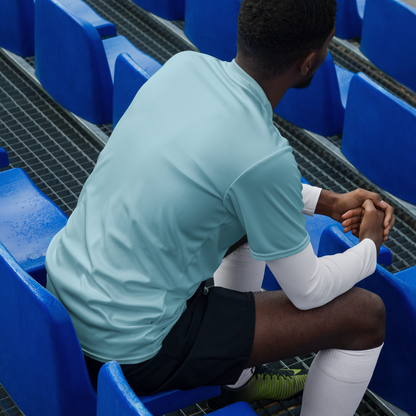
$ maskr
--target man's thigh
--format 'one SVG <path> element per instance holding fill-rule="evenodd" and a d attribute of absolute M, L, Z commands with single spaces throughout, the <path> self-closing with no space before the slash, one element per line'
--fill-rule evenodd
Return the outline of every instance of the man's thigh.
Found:
<path fill-rule="evenodd" d="M 252 352 L 247 366 L 253 366 L 327 349 L 336 348 L 341 349 L 362 350 L 376 347 L 382 343 L 384 338 L 385 313 L 383 301 L 376 295 L 360 288 L 353 288 L 322 307 L 306 310 L 299 310 L 290 301 L 282 291 L 260 292 L 254 294 L 256 311 L 255 334 Z"/>

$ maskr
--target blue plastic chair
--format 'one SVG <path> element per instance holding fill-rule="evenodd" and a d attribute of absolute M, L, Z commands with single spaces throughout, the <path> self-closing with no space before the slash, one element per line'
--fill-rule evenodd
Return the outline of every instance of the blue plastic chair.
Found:
<path fill-rule="evenodd" d="M 328 52 L 326 59 L 316 73 L 309 87 L 304 89 L 291 89 L 287 91 L 283 98 L 275 109 L 275 113 L 292 123 L 318 134 L 325 136 L 332 136 L 341 133 L 343 128 L 344 118 L 349 86 L 353 73 L 340 67 L 334 63 L 333 59 L 330 53 Z"/>
<path fill-rule="evenodd" d="M 367 0 L 366 3 L 362 30 L 360 47 L 362 52 L 372 63 L 404 85 L 416 92 L 416 79 L 415 75 L 416 59 L 415 49 L 416 39 L 416 9 L 400 0 Z"/>
<path fill-rule="evenodd" d="M 185 11 L 185 33 L 194 45 L 202 52 L 213 56 L 221 60 L 230 61 L 235 58 L 237 51 L 237 28 L 238 16 L 241 0 L 212 0 L 208 1 L 192 0 L 187 0 Z"/>
<path fill-rule="evenodd" d="M 126 381 L 118 363 L 113 361 L 106 364 L 101 368 L 98 379 L 97 400 L 97 416 L 112 416 L 116 415 L 123 416 L 156 416 L 164 414 L 157 410 L 155 411 L 151 409 L 158 409 L 158 400 L 149 400 L 146 402 L 136 396 Z M 211 413 L 216 416 L 253 416 L 257 414 L 247 403 L 239 402 Z M 183 407 L 177 407 L 179 402 L 172 405 L 173 411 Z M 217 394 L 220 392 L 219 387 Z"/>
<path fill-rule="evenodd" d="M 400 272 L 392 274 L 378 264 L 375 272 L 357 285 L 377 294 L 381 297 L 385 304 L 387 315 L 385 343 L 369 387 L 375 393 L 396 406 L 412 415 L 416 413 L 416 403 L 415 399 L 416 385 L 415 373 L 416 367 L 414 356 L 416 349 L 416 266 Z M 351 247 L 352 243 L 343 233 L 339 225 L 329 227 L 323 232 L 319 249 L 319 255 L 327 255 L 342 252 Z"/>
<path fill-rule="evenodd" d="M 47 416 L 94 416 L 96 411 L 96 395 L 91 385 L 82 352 L 70 318 L 60 302 L 26 273 L 0 242 L 0 331 L 2 338 L 0 345 L 0 382 L 22 412 L 28 416 L 42 415 Z"/>
<path fill-rule="evenodd" d="M 366 0 L 337 0 L 337 6 L 336 21 L 335 25 L 336 31 L 335 36 L 344 39 L 349 39 L 357 37 L 361 35 L 364 13 L 365 4 Z"/>
<path fill-rule="evenodd" d="M 362 74 L 357 74 L 352 78 L 345 118 L 342 142 L 342 151 L 349 160 L 360 172 L 377 185 L 396 196 L 416 205 L 416 185 L 414 180 L 416 145 L 414 138 L 416 130 L 416 109 L 391 94 Z"/>
<path fill-rule="evenodd" d="M 138 63 L 134 61 L 127 53 L 118 55 L 115 66 L 114 86 L 113 101 L 113 128 L 114 128 L 131 103 L 138 91 L 150 77 L 163 66 L 148 56 L 143 56 L 143 61 Z"/>
<path fill-rule="evenodd" d="M 34 55 L 34 0 L 0 0 L 0 47 L 8 50 L 18 55 L 25 57 Z"/>
<path fill-rule="evenodd" d="M 170 20 L 183 20 L 185 12 L 185 0 L 131 0 L 136 4 L 147 11 L 165 19 Z"/>
<path fill-rule="evenodd" d="M 113 86 L 115 62 L 117 57 L 120 53 L 127 52 L 135 62 L 140 62 L 146 58 L 151 59 L 132 44 L 123 36 L 115 36 L 102 40 L 100 31 L 91 23 L 71 10 L 76 10 L 75 5 L 83 0 L 65 0 L 64 4 L 56 0 L 36 0 L 35 15 L 35 59 L 36 75 L 47 92 L 60 104 L 77 115 L 93 123 L 104 124 L 112 121 L 113 103 Z M 109 27 L 99 25 L 102 31 L 107 31 Z M 97 24 L 96 19 L 92 23 Z M 67 5 L 71 6 L 70 10 Z"/>
<path fill-rule="evenodd" d="M 60 302 L 26 273 L 4 246 L 0 242 L 0 331 L 2 338 L 0 345 L 0 382 L 24 414 L 28 416 L 92 416 L 96 414 L 96 394 L 90 380 L 80 345 L 70 317 Z M 216 385 L 189 390 L 174 390 L 150 396 L 142 397 L 142 401 L 160 415 L 218 395 L 220 391 Z"/>
<path fill-rule="evenodd" d="M 10 252 L 22 268 L 41 284 L 46 285 L 45 255 L 51 240 L 56 233 L 66 225 L 67 215 L 44 194 L 36 186 L 22 169 L 15 168 L 0 172 L 0 241 Z M 7 153 L 0 147 L 0 168 L 8 165 Z"/>

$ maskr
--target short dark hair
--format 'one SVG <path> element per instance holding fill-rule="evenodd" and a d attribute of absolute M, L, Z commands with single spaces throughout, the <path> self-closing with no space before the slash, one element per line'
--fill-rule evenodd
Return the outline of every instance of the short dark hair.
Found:
<path fill-rule="evenodd" d="M 321 48 L 335 26 L 336 0 L 242 0 L 240 8 L 238 23 L 238 36 L 237 41 L 239 58 L 246 67 L 256 71 L 262 78 L 272 78 L 285 72 L 301 57 L 314 50 Z"/>

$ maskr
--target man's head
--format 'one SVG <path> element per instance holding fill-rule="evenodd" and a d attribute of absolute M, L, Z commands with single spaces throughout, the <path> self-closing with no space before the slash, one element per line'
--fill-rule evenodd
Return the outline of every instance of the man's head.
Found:
<path fill-rule="evenodd" d="M 320 66 L 325 58 L 327 52 L 321 50 L 333 31 L 335 22 L 336 0 L 242 0 L 238 23 L 238 58 L 241 63 L 252 72 L 265 79 L 270 79 L 281 75 L 290 69 L 297 60 L 305 58 L 312 52 L 317 51 L 325 56 L 315 60 Z M 309 68 L 311 76 L 299 87 L 305 86 L 311 78 L 317 68 Z"/>

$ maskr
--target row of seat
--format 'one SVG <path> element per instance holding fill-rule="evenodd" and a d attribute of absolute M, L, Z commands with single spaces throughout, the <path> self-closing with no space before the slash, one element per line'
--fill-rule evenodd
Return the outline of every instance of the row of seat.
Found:
<path fill-rule="evenodd" d="M 416 81 L 413 71 L 415 61 L 414 46 L 416 39 L 416 10 L 401 0 L 337 0 L 336 36 L 345 39 L 361 36 L 361 50 L 376 66 L 416 92 Z M 238 12 L 242 0 L 212 0 L 208 2 L 196 0 L 132 0 L 139 6 L 168 20 L 185 19 L 185 32 L 188 37 L 202 52 L 210 54 L 224 60 L 230 60 L 235 57 L 237 49 L 236 45 Z"/>
<path fill-rule="evenodd" d="M 115 126 L 141 86 L 162 66 L 156 61 L 136 48 L 124 36 L 117 36 L 115 26 L 99 16 L 81 0 L 37 0 L 35 10 L 35 52 L 36 73 L 43 86 L 55 100 L 72 112 L 96 124 L 102 124 L 112 121 Z M 329 53 L 326 60 L 316 74 L 309 88 L 304 90 L 289 90 L 274 111 L 292 123 L 321 135 L 330 136 L 343 133 L 342 150 L 354 166 L 377 185 L 396 196 L 414 204 L 416 200 L 415 186 L 411 173 L 411 156 L 415 151 L 411 135 L 416 129 L 416 113 L 414 108 L 396 98 L 375 84 L 363 75 L 356 75 L 336 65 Z M 215 3 L 198 2 L 199 6 L 214 10 Z M 390 169 L 386 169 L 381 161 L 388 160 Z M 237 1 L 232 12 L 237 16 L 238 10 Z"/>
<path fill-rule="evenodd" d="M 416 9 L 408 4 L 401 0 L 337 0 L 336 36 L 345 39 L 360 37 L 360 48 L 362 52 L 372 63 L 404 85 L 416 92 L 416 81 L 413 70 L 416 59 L 414 52 L 414 46 L 416 39 Z"/>
<path fill-rule="evenodd" d="M 82 0 L 10 0 L 0 0 L 0 46 L 23 56 L 35 54 L 35 67 L 36 75 L 44 88 L 57 102 L 70 111 L 92 123 L 99 124 L 111 123 L 113 119 L 117 121 L 126 108 L 121 109 L 115 105 L 113 114 L 113 98 L 114 84 L 120 84 L 116 79 L 116 61 L 119 55 L 124 53 L 129 55 L 128 61 L 135 69 L 135 77 L 141 85 L 161 67 L 160 63 L 138 49 L 125 36 L 118 36 L 114 24 L 104 19 Z M 122 95 L 128 89 L 128 85 L 123 85 L 118 95 Z"/>
<path fill-rule="evenodd" d="M 81 0 L 38 0 L 36 4 L 35 53 L 36 73 L 44 88 L 62 105 L 79 116 L 99 125 L 112 121 L 115 126 L 138 90 L 162 65 L 136 48 L 124 36 L 116 36 L 116 29 L 113 24 L 103 19 Z M 373 94 L 368 87 L 349 88 L 354 74 L 336 65 L 329 53 L 327 59 L 315 75 L 310 87 L 304 90 L 289 90 L 274 111 L 292 123 L 311 131 L 326 136 L 331 136 L 343 133 L 342 149 L 353 164 L 378 186 L 411 203 L 416 203 L 416 193 L 410 176 L 411 163 L 404 165 L 402 156 L 407 154 L 407 160 L 413 152 L 413 142 L 409 139 L 416 128 L 415 112 L 412 107 L 399 101 L 366 78 L 367 83 L 375 89 Z M 390 170 L 385 169 L 379 158 L 382 152 L 388 151 Z M 212 11 L 221 6 L 214 3 L 198 2 L 199 10 L 204 7 Z M 239 1 L 235 1 L 232 13 L 237 17 Z M 396 108 L 395 117 L 391 117 L 391 106 Z M 223 11 L 232 12 L 223 4 Z M 370 7 L 372 0 L 368 0 L 366 7 Z M 389 146 L 393 138 L 396 146 Z M 358 142 L 360 151 L 356 151 Z M 216 44 L 210 40 L 211 46 Z M 367 105 L 369 99 L 372 105 Z"/>

